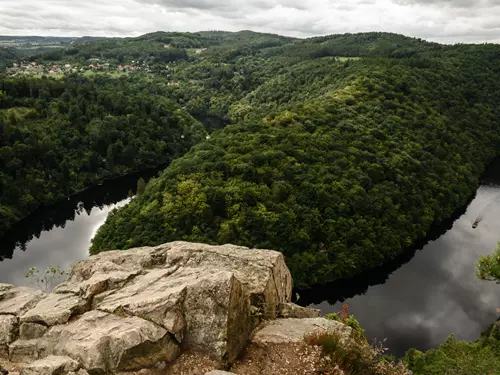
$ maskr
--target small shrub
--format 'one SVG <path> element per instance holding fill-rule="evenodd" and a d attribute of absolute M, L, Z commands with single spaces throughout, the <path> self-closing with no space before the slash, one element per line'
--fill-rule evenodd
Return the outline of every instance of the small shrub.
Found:
<path fill-rule="evenodd" d="M 345 375 L 410 375 L 412 374 L 403 363 L 384 358 L 383 353 L 386 349 L 379 345 L 371 346 L 362 338 L 354 334 L 347 340 L 341 340 L 342 336 L 338 333 L 317 332 L 306 337 L 305 340 L 308 345 L 321 347 L 323 362 L 321 371 L 327 374 L 331 374 L 335 373 L 335 369 L 341 369 Z"/>
<path fill-rule="evenodd" d="M 321 347 L 322 357 L 321 371 L 326 374 L 338 374 L 340 369 L 344 375 L 410 375 L 412 374 L 404 364 L 392 358 L 383 356 L 387 350 L 381 342 L 369 345 L 367 341 L 363 330 L 354 316 L 349 314 L 348 307 L 346 303 L 338 314 L 330 314 L 325 317 L 328 319 L 338 321 L 347 325 L 352 328 L 351 338 L 343 339 L 341 333 L 330 333 L 323 331 L 319 331 L 306 337 L 305 340 L 308 345 Z"/>
<path fill-rule="evenodd" d="M 31 267 L 27 273 L 25 274 L 25 278 L 30 279 L 32 284 L 39 289 L 46 292 L 50 292 L 54 287 L 66 279 L 67 275 L 69 275 L 69 271 L 61 270 L 60 266 L 53 267 L 49 266 L 43 271 L 40 270 L 36 267 Z"/>
<path fill-rule="evenodd" d="M 327 355 L 332 355 L 343 349 L 340 343 L 340 334 L 336 333 L 332 334 L 325 332 L 318 332 L 306 337 L 306 343 L 311 346 L 317 346 L 321 347 L 324 354 Z"/>
<path fill-rule="evenodd" d="M 359 322 L 355 318 L 353 314 L 349 314 L 349 308 L 347 304 L 344 304 L 341 311 L 338 313 L 327 314 L 325 317 L 326 319 L 340 322 L 352 328 L 356 335 L 366 340 L 365 331 L 361 327 Z"/>

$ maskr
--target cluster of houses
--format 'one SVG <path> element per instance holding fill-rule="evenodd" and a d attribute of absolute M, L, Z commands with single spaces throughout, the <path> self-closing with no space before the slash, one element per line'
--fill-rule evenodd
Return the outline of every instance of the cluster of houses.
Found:
<path fill-rule="evenodd" d="M 36 62 L 30 62 L 24 61 L 20 63 L 14 63 L 13 66 L 6 69 L 6 73 L 11 76 L 24 75 L 30 75 L 35 76 L 46 75 L 48 76 L 75 73 L 82 73 L 88 71 L 116 71 L 123 72 L 144 70 L 148 72 L 150 71 L 149 66 L 123 65 L 112 65 L 106 62 L 100 63 L 97 58 L 89 60 L 90 64 L 68 64 L 60 65 L 55 63 L 43 64 L 39 64 Z"/>
<path fill-rule="evenodd" d="M 55 64 L 39 64 L 35 62 L 28 62 L 24 61 L 19 64 L 14 63 L 12 67 L 6 69 L 6 73 L 11 76 L 22 75 L 31 75 L 35 76 L 40 75 L 53 75 L 66 74 L 73 73 L 78 71 L 78 69 L 70 64 L 61 65 Z"/>
<path fill-rule="evenodd" d="M 117 65 L 99 61 L 96 57 L 84 63 L 71 63 L 62 64 L 52 63 L 40 64 L 34 61 L 24 61 L 20 63 L 16 63 L 6 69 L 7 75 L 12 76 L 37 76 L 35 77 L 48 76 L 59 77 L 63 75 L 74 73 L 84 74 L 87 72 L 118 72 L 122 73 L 140 71 L 151 72 L 152 70 L 149 64 L 145 62 L 133 61 L 129 64 L 121 65 Z M 170 87 L 179 87 L 180 83 L 171 79 L 171 74 L 168 74 L 170 81 L 166 84 Z M 165 68 L 168 73 L 169 69 L 168 64 Z"/>
<path fill-rule="evenodd" d="M 141 68 L 137 66 L 123 65 L 118 65 L 117 70 L 118 71 L 125 72 L 129 71 L 133 71 L 140 70 Z"/>
<path fill-rule="evenodd" d="M 76 69 L 69 64 L 64 65 L 50 64 L 39 64 L 34 61 L 30 62 L 24 61 L 19 64 L 15 63 L 11 67 L 6 70 L 7 74 L 12 76 L 21 75 L 31 75 L 36 76 L 42 74 L 51 75 L 76 72 Z"/>

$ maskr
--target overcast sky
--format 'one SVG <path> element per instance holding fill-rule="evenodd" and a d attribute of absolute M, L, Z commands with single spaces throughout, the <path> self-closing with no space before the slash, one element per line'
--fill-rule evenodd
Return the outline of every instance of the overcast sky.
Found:
<path fill-rule="evenodd" d="M 158 30 L 171 31 L 227 30 L 236 31 L 245 29 L 301 37 L 349 32 L 374 31 L 389 31 L 446 43 L 463 42 L 500 42 L 500 0 L 236 0 L 230 1 L 212 0 L 50 0 L 0 0 L 0 35 L 107 36 L 135 36 Z"/>

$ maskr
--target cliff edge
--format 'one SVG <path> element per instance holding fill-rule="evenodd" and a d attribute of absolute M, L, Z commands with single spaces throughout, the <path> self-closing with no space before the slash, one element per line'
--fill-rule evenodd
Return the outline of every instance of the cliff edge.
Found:
<path fill-rule="evenodd" d="M 215 246 L 182 242 L 174 242 L 158 246 L 101 253 L 73 266 L 69 278 L 48 294 L 27 288 L 0 284 L 0 365 L 8 366 L 23 375 L 88 374 L 93 375 L 126 373 L 157 374 L 203 374 L 199 358 L 204 358 L 206 370 L 238 368 L 241 374 L 247 373 L 248 362 L 241 359 L 269 346 L 302 343 L 306 335 L 318 330 L 336 332 L 348 337 L 351 329 L 340 323 L 320 318 L 317 310 L 307 309 L 291 304 L 292 279 L 281 252 L 250 249 L 233 245 Z"/>

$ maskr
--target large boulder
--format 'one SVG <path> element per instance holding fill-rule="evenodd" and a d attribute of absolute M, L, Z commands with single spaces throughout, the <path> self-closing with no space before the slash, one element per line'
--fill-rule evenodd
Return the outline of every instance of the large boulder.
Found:
<path fill-rule="evenodd" d="M 147 319 L 171 332 L 183 346 L 195 350 L 208 351 L 217 357 L 232 360 L 237 356 L 249 337 L 250 331 L 250 309 L 248 297 L 243 291 L 241 283 L 234 277 L 233 273 L 216 269 L 207 269 L 201 274 L 200 269 L 171 267 L 163 269 L 155 269 L 135 278 L 130 284 L 119 290 L 95 296 L 94 304 L 97 309 L 111 313 L 122 313 Z"/>
<path fill-rule="evenodd" d="M 115 370 L 136 370 L 145 367 L 151 367 L 160 361 L 171 361 L 178 356 L 180 348 L 166 330 L 146 320 L 136 317 L 122 317 L 98 311 L 92 311 L 85 314 L 75 321 L 63 326 L 55 326 L 43 337 L 41 345 L 46 354 L 71 357 L 79 362 L 88 371 L 97 373 L 102 372 L 106 373 Z"/>
<path fill-rule="evenodd" d="M 272 319 L 276 318 L 281 303 L 290 301 L 292 296 L 293 281 L 284 260 L 283 254 L 277 251 L 249 249 L 245 247 L 232 245 L 214 246 L 184 242 L 173 242 L 157 247 L 167 252 L 167 263 L 171 266 L 175 265 L 185 267 L 226 270 L 234 273 L 251 299 L 251 304 L 261 309 L 265 318 Z"/>
<path fill-rule="evenodd" d="M 181 342 L 184 334 L 185 324 L 182 304 L 186 294 L 187 280 L 183 280 L 177 283 L 169 277 L 178 269 L 164 268 L 159 269 L 154 269 L 144 275 L 135 278 L 126 286 L 121 289 L 113 290 L 99 294 L 94 298 L 93 307 L 102 311 L 117 314 L 123 314 L 141 317 L 150 321 L 166 329 L 173 334 Z"/>

